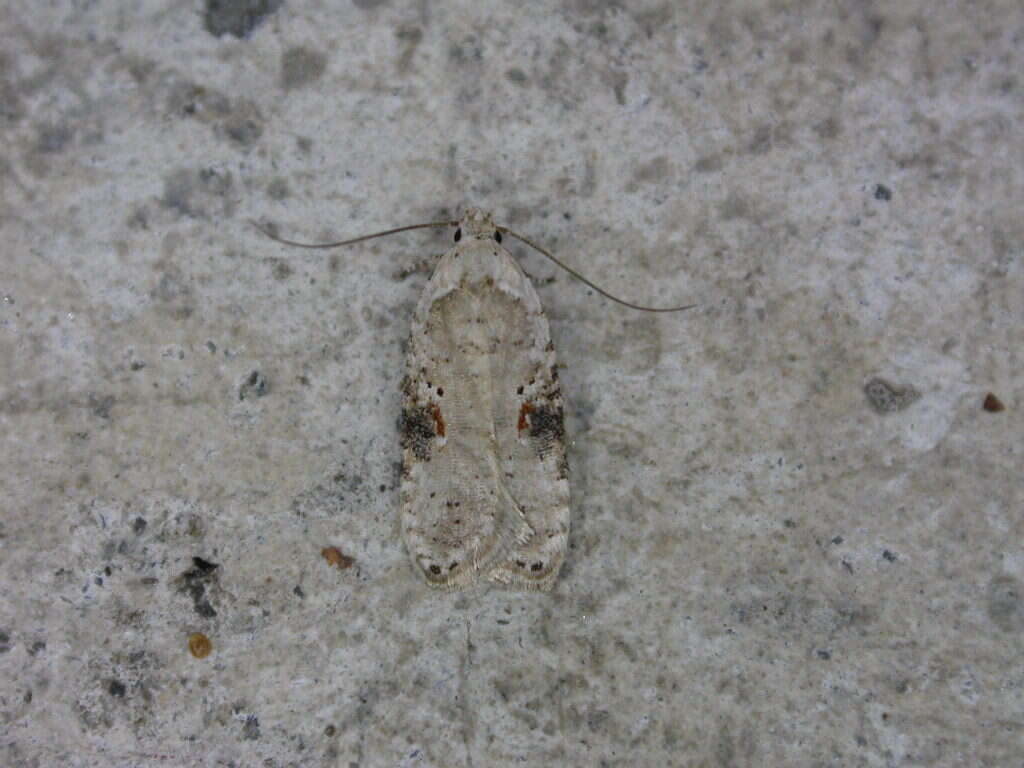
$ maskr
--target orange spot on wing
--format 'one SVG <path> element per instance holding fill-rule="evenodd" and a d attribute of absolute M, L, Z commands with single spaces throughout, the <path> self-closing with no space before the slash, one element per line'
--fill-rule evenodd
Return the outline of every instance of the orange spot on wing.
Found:
<path fill-rule="evenodd" d="M 440 409 L 438 405 L 432 404 L 430 407 L 431 414 L 435 423 L 435 430 L 438 437 L 445 437 L 445 423 Z"/>
<path fill-rule="evenodd" d="M 521 407 L 517 427 L 520 432 L 528 428 L 529 425 L 527 419 L 528 415 L 534 411 L 533 406 L 529 403 L 524 403 Z"/>

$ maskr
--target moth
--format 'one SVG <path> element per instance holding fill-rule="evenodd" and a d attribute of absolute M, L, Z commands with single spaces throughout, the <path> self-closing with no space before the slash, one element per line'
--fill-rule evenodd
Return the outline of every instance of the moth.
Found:
<path fill-rule="evenodd" d="M 531 246 L 601 294 L 627 307 L 658 312 L 688 310 L 692 305 L 662 309 L 638 306 L 612 296 L 524 237 L 494 223 L 490 213 L 469 207 L 459 221 L 433 222 L 403 227 L 336 243 L 308 244 L 283 239 L 256 224 L 265 234 L 284 244 L 320 248 L 353 244 L 369 238 L 422 227 L 455 226 L 454 246 L 441 257 L 416 307 L 412 320 L 399 428 L 403 453 L 401 492 L 401 533 L 414 568 L 431 587 L 459 590 L 485 580 L 519 590 L 551 590 L 565 559 L 570 525 L 568 468 L 565 448 L 564 405 L 548 322 L 533 284 L 519 264 L 501 244 L 507 234 Z"/>

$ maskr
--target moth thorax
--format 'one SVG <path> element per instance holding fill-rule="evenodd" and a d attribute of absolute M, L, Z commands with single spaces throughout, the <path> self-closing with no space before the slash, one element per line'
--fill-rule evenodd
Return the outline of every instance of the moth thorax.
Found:
<path fill-rule="evenodd" d="M 497 230 L 490 213 L 477 208 L 467 208 L 461 220 L 459 227 L 463 237 L 481 237 L 492 238 Z"/>

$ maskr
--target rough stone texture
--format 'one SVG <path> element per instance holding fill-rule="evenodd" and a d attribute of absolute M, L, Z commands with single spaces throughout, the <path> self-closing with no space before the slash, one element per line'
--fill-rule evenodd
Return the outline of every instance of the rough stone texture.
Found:
<path fill-rule="evenodd" d="M 101 3 L 9 1 L 0 9 L 0 228 L 0 527 L 0 763 L 11 766 L 695 766 L 699 765 L 1010 766 L 1024 761 L 1024 492 L 1021 487 L 1024 321 L 1024 11 L 1019 1 L 962 3 L 527 3 Z M 536 255 L 511 244 L 537 282 L 564 369 L 574 522 L 568 565 L 552 596 L 430 592 L 413 573 L 398 538 L 399 388 L 411 308 L 448 234 L 413 232 L 331 253 L 285 249 L 248 226 L 248 217 L 275 223 L 283 235 L 312 239 L 355 235 L 453 213 L 476 203 L 630 300 L 701 303 L 683 316 L 641 315 L 604 301 Z M 188 643 L 194 632 L 208 636 L 213 652 L 196 659 Z M 892 409 L 869 398 L 878 380 L 895 392 Z M 339 570 L 320 554 L 330 546 L 356 562 Z M 1006 410 L 982 408 L 991 391 Z"/>

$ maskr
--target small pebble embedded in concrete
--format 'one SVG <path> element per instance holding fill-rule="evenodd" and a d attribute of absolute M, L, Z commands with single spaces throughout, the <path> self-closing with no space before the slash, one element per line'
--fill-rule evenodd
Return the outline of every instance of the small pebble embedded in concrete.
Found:
<path fill-rule="evenodd" d="M 189 636 L 188 643 L 189 649 L 191 653 L 195 658 L 200 659 L 207 657 L 212 651 L 212 643 L 208 637 L 202 633 L 194 633 Z"/>
<path fill-rule="evenodd" d="M 994 394 L 990 392 L 985 397 L 983 403 L 983 409 L 988 412 L 993 413 L 998 413 L 1004 411 L 1005 407 L 1001 400 Z"/>
<path fill-rule="evenodd" d="M 323 549 L 321 554 L 326 561 L 331 565 L 338 568 L 340 570 L 344 570 L 352 566 L 355 562 L 354 558 L 348 556 L 344 554 L 336 547 L 331 546 Z"/>

